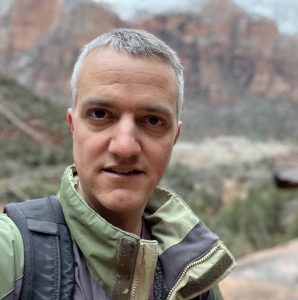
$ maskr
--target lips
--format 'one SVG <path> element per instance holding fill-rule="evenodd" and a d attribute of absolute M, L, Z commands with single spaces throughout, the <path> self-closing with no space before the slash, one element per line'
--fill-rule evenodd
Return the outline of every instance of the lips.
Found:
<path fill-rule="evenodd" d="M 123 167 L 116 166 L 114 167 L 110 167 L 102 169 L 105 171 L 105 172 L 117 175 L 127 176 L 138 175 L 143 174 L 144 172 L 138 169 L 133 168 Z"/>

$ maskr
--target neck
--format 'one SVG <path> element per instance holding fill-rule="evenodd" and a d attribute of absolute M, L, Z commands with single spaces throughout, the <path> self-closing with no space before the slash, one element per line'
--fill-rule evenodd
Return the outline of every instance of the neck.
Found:
<path fill-rule="evenodd" d="M 141 215 L 137 220 L 135 215 L 133 216 L 123 216 L 122 212 L 119 215 L 114 213 L 112 215 L 111 213 L 105 214 L 104 212 L 100 212 L 101 217 L 102 217 L 114 226 L 119 228 L 125 231 L 132 233 L 136 235 L 141 236 L 142 226 L 142 219 Z"/>
<path fill-rule="evenodd" d="M 108 222 L 114 226 L 123 230 L 134 234 L 139 236 L 141 235 L 142 225 L 142 219 L 143 211 L 138 212 L 134 211 L 134 212 L 113 211 L 109 210 L 104 207 L 100 206 L 101 207 L 92 207 L 89 202 L 90 206 L 103 218 Z"/>
<path fill-rule="evenodd" d="M 136 235 L 141 236 L 142 226 L 142 220 L 143 210 L 130 212 L 125 212 L 121 211 L 117 212 L 109 210 L 99 204 L 97 205 L 89 201 L 86 201 L 86 197 L 85 197 L 80 185 L 79 185 L 77 190 L 85 200 L 88 204 L 93 209 L 103 218 L 108 222 L 114 226 L 121 229 L 122 230 L 132 233 Z"/>

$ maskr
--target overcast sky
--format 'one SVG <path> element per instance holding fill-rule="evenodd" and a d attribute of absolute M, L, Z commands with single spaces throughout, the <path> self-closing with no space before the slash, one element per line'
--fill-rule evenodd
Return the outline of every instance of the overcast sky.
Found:
<path fill-rule="evenodd" d="M 279 26 L 279 30 L 284 33 L 290 33 L 288 34 L 298 33 L 298 0 L 234 0 L 237 4 L 252 13 L 261 14 L 276 21 Z M 133 17 L 136 12 L 147 11 L 157 13 L 170 11 L 185 10 L 192 8 L 199 2 L 203 2 L 208 0 L 93 0 L 102 3 L 109 3 L 113 8 L 123 19 L 127 20 Z M 213 1 L 217 0 L 210 0 Z"/>
<path fill-rule="evenodd" d="M 298 0 L 233 0 L 237 3 L 244 8 L 252 12 L 261 14 L 278 22 L 279 28 L 281 32 L 293 34 L 294 33 L 298 33 Z"/>

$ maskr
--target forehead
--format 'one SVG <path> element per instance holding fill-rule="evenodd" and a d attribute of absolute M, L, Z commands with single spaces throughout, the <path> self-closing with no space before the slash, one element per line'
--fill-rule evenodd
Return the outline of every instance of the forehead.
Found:
<path fill-rule="evenodd" d="M 81 103 L 84 99 L 102 97 L 108 99 L 126 100 L 128 99 L 132 102 L 143 102 L 140 100 L 150 101 L 151 100 L 170 105 L 175 107 L 177 113 L 178 91 L 177 78 L 174 69 L 166 62 L 158 57 L 134 57 L 125 53 L 119 53 L 112 49 L 102 49 L 91 52 L 87 57 L 82 67 L 80 78 L 77 101 Z"/>
<path fill-rule="evenodd" d="M 134 56 L 130 54 L 125 52 L 121 52 L 111 48 L 99 48 L 101 49 L 96 49 L 90 52 L 87 56 L 83 65 L 83 69 L 86 69 L 86 67 L 95 66 L 99 61 L 102 68 L 110 67 L 126 68 L 133 69 L 137 68 L 141 65 L 145 64 L 154 65 L 155 68 L 162 69 L 167 69 L 176 77 L 173 67 L 170 64 L 166 59 L 161 57 L 152 55 L 153 56 Z"/>
<path fill-rule="evenodd" d="M 97 84 L 102 86 L 114 84 L 139 85 L 144 85 L 160 87 L 172 94 L 173 99 L 177 99 L 178 93 L 178 87 L 176 73 L 171 65 L 160 57 L 134 57 L 126 53 L 120 53 L 112 49 L 103 49 L 97 49 L 90 53 L 86 58 L 81 70 L 79 81 L 79 91 L 87 84 Z"/>

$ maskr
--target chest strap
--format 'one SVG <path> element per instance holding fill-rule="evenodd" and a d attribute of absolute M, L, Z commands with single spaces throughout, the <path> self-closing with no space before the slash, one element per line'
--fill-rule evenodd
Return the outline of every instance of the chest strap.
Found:
<path fill-rule="evenodd" d="M 6 206 L 4 211 L 14 222 L 20 231 L 23 239 L 24 247 L 24 275 L 20 300 L 72 300 L 74 288 L 74 257 L 71 237 L 63 215 L 61 206 L 57 197 L 51 196 L 46 198 L 34 200 L 28 200 L 22 203 L 11 203 Z"/>

